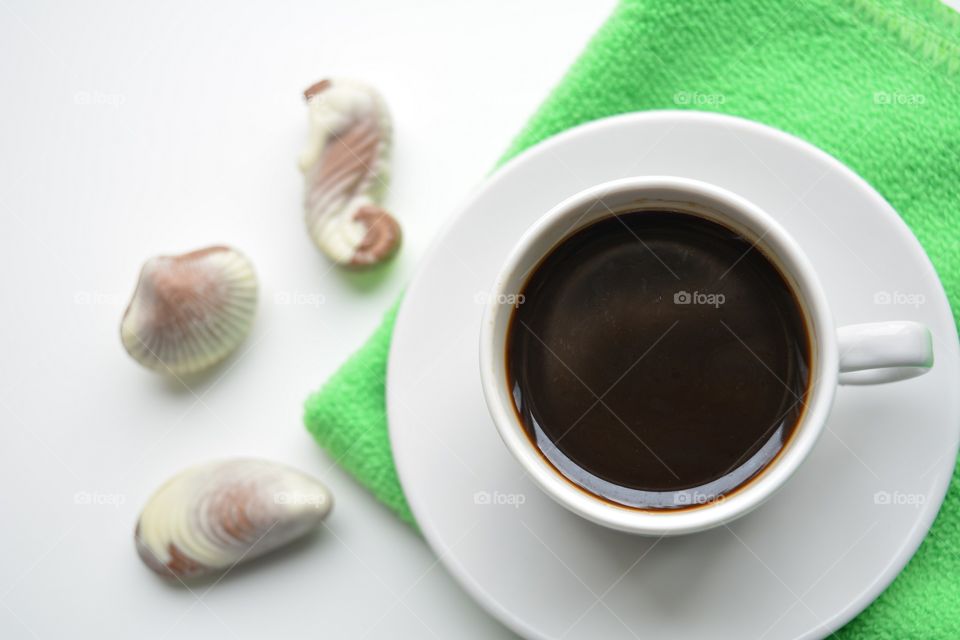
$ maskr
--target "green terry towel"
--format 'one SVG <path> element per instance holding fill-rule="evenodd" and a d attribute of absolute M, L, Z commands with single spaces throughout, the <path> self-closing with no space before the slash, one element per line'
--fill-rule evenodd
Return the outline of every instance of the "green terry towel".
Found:
<path fill-rule="evenodd" d="M 506 153 L 503 161 L 560 131 L 594 119 L 637 110 L 688 108 L 718 111 L 759 121 L 803 138 L 843 161 L 881 192 L 902 215 L 933 260 L 955 311 L 960 303 L 960 16 L 935 0 L 685 0 L 624 0 Z M 385 368 L 396 309 L 392 309 L 371 339 L 306 403 L 305 424 L 314 437 L 345 468 L 407 522 L 414 523 L 393 466 L 385 416 Z M 960 489 L 956 472 L 945 504 L 928 537 L 901 577 L 866 611 L 837 634 L 844 638 L 960 638 Z"/>

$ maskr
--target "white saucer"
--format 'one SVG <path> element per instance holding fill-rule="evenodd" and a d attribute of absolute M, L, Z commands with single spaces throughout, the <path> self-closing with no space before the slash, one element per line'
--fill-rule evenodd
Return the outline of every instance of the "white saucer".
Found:
<path fill-rule="evenodd" d="M 827 154 L 777 130 L 739 119 L 696 112 L 648 112 L 594 122 L 558 135 L 508 163 L 481 187 L 437 239 L 405 296 L 394 332 L 387 382 L 391 442 L 402 485 L 424 534 L 447 568 L 482 606 L 516 632 L 527 637 L 606 638 L 809 638 L 825 636 L 858 614 L 892 581 L 918 547 L 940 506 L 954 466 L 960 433 L 960 363 L 956 330 L 942 287 L 921 247 L 891 207 L 861 179 Z M 806 250 L 822 281 L 838 324 L 906 318 L 926 323 L 934 333 L 936 364 L 927 376 L 883 386 L 840 388 L 826 432 L 806 463 L 783 490 L 763 507 L 725 528 L 660 541 L 602 529 L 564 510 L 534 486 L 503 446 L 483 404 L 478 369 L 478 335 L 483 296 L 516 238 L 538 217 L 562 199 L 589 186 L 612 179 L 643 174 L 684 176 L 717 184 L 743 196 L 775 216 Z"/>

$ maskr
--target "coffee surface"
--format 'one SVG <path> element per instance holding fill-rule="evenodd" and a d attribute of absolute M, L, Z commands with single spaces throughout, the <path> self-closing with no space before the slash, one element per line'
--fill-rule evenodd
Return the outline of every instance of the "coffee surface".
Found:
<path fill-rule="evenodd" d="M 723 226 L 693 215 L 666 211 L 640 211 L 613 216 L 586 227 L 563 242 L 535 268 L 524 287 L 522 301 L 511 318 L 507 342 L 508 380 L 518 413 L 530 437 L 550 463 L 574 483 L 608 500 L 640 508 L 679 508 L 709 502 L 745 483 L 774 459 L 788 439 L 802 411 L 808 383 L 809 344 L 801 310 L 779 270 L 752 243 Z"/>

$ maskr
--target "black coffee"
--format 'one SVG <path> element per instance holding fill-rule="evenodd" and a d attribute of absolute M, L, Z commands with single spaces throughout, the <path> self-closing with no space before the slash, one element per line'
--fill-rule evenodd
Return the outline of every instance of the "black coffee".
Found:
<path fill-rule="evenodd" d="M 666 211 L 639 211 L 605 219 L 589 226 L 564 241 L 537 266 L 524 287 L 522 302 L 511 319 L 507 342 L 508 377 L 518 413 L 531 439 L 550 462 L 572 482 L 609 501 L 640 508 L 680 508 L 713 501 L 747 482 L 775 458 L 789 438 L 803 408 L 808 386 L 809 343 L 801 309 L 780 272 L 752 243 L 726 227 L 692 215 Z"/>

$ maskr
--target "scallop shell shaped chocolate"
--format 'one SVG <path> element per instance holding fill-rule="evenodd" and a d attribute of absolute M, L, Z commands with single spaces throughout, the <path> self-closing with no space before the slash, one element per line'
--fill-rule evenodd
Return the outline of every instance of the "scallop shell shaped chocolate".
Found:
<path fill-rule="evenodd" d="M 399 247 L 401 236 L 399 224 L 380 204 L 387 187 L 392 127 L 386 104 L 378 92 L 366 84 L 350 79 L 333 79 L 317 82 L 304 92 L 308 106 L 310 127 L 308 144 L 301 156 L 299 164 L 305 178 L 305 219 L 310 236 L 318 248 L 335 263 L 357 267 L 373 265 L 391 257 Z"/>
<path fill-rule="evenodd" d="M 178 375 L 190 374 L 212 366 L 226 357 L 242 342 L 249 332 L 255 314 L 258 288 L 256 276 L 248 259 L 237 251 L 224 246 L 215 246 L 176 256 L 163 256 L 152 258 L 143 265 L 135 292 L 122 320 L 121 336 L 124 347 L 133 358 L 148 368 Z"/>
<path fill-rule="evenodd" d="M 159 574 L 183 579 L 223 572 L 241 562 L 253 559 L 287 544 L 317 527 L 331 510 L 333 502 L 331 493 L 316 479 L 291 467 L 264 460 L 252 459 L 235 459 L 209 463 L 185 470 L 162 485 L 144 507 L 136 527 L 135 538 L 137 551 L 145 564 Z"/>

